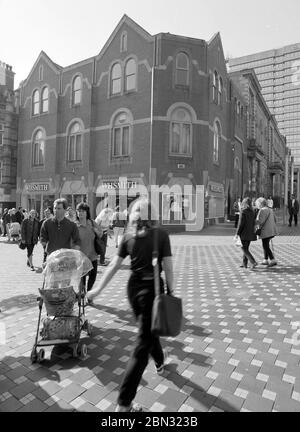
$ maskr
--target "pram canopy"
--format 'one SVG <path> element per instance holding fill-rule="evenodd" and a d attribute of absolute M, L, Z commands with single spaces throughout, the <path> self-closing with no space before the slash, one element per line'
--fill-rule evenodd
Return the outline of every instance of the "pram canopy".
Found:
<path fill-rule="evenodd" d="M 71 249 L 60 249 L 53 252 L 48 256 L 45 268 L 43 272 L 45 282 L 44 289 L 49 289 L 66 288 L 72 286 L 75 291 L 79 289 L 81 278 L 89 272 L 93 267 L 91 262 L 87 256 L 80 251 Z"/>

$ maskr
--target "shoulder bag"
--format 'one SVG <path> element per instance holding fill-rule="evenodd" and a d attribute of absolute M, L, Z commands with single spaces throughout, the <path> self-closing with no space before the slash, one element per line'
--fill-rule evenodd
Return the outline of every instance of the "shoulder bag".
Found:
<path fill-rule="evenodd" d="M 262 231 L 262 229 L 265 224 L 269 218 L 269 217 L 271 213 L 271 212 L 270 210 L 268 216 L 265 221 L 261 227 L 256 229 L 255 234 L 258 236 L 260 236 Z"/>
<path fill-rule="evenodd" d="M 152 311 L 152 319 L 151 330 L 153 334 L 157 336 L 174 337 L 180 334 L 182 325 L 182 300 L 179 298 L 164 292 L 161 293 L 160 282 L 158 258 L 158 232 L 157 228 L 154 228 L 154 246 L 152 255 L 153 259 L 152 263 L 154 272 L 155 296 Z"/>

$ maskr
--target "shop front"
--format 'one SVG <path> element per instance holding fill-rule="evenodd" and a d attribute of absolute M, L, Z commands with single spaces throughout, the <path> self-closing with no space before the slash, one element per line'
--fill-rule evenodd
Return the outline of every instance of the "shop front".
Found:
<path fill-rule="evenodd" d="M 55 191 L 52 186 L 50 182 L 28 182 L 24 184 L 21 196 L 21 203 L 22 207 L 29 211 L 32 209 L 35 209 L 37 213 L 39 218 L 43 219 L 43 211 L 48 207 L 52 207 L 55 199 Z"/>
<path fill-rule="evenodd" d="M 148 195 L 148 191 L 141 177 L 128 178 L 124 176 L 125 177 L 113 178 L 101 178 L 96 189 L 96 215 L 98 215 L 102 209 L 108 207 L 114 210 L 118 205 L 121 211 L 129 208 L 133 201 L 144 195 Z"/>
<path fill-rule="evenodd" d="M 71 208 L 76 209 L 76 206 L 81 202 L 87 202 L 88 192 L 87 186 L 85 184 L 84 180 L 64 180 L 63 184 L 62 185 L 60 193 L 60 197 L 66 199 L 68 203 L 68 206 L 73 207 Z"/>
<path fill-rule="evenodd" d="M 224 218 L 224 204 L 225 200 L 224 185 L 220 183 L 209 181 L 207 185 L 205 197 L 205 219 L 209 219 Z"/>

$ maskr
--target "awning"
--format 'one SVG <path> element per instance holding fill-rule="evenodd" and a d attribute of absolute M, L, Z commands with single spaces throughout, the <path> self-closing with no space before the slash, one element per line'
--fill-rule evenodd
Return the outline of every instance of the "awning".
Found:
<path fill-rule="evenodd" d="M 63 185 L 60 193 L 62 194 L 60 195 L 75 195 L 86 194 L 89 192 L 88 191 L 83 181 L 81 180 L 76 180 L 72 181 L 65 181 Z"/>

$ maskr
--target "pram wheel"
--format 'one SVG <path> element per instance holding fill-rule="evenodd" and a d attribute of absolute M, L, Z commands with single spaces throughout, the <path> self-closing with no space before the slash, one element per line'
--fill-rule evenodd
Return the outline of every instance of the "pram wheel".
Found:
<path fill-rule="evenodd" d="M 45 351 L 46 350 L 42 349 L 38 352 L 37 359 L 38 363 L 40 363 L 44 361 L 45 359 Z"/>
<path fill-rule="evenodd" d="M 33 348 L 31 353 L 30 358 L 32 363 L 36 363 L 38 359 L 38 355 L 37 354 L 36 348 Z"/>

